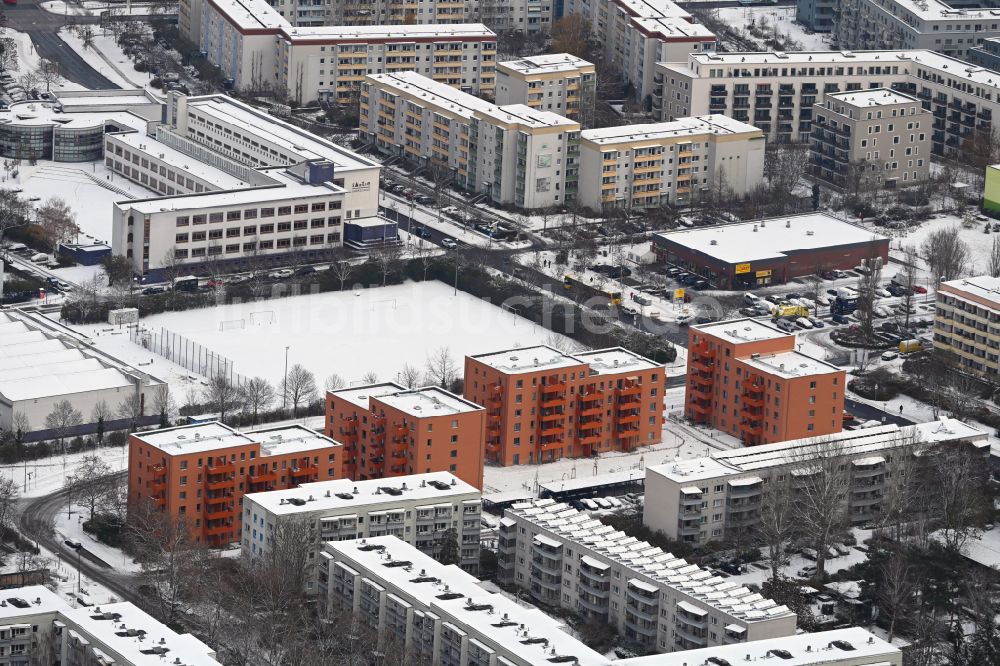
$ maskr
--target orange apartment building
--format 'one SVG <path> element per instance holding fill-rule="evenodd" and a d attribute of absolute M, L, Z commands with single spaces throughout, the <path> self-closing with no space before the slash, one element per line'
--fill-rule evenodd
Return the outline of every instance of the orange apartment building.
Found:
<path fill-rule="evenodd" d="M 342 478 L 342 444 L 303 426 L 287 426 L 239 432 L 217 421 L 132 434 L 129 439 L 128 496 L 130 511 L 138 509 L 145 501 L 175 517 L 184 515 L 197 541 L 221 546 L 240 539 L 243 494 L 253 492 L 292 488 L 302 483 Z"/>
<path fill-rule="evenodd" d="M 620 347 L 568 355 L 548 346 L 542 345 L 465 357 L 464 393 L 466 398 L 487 407 L 486 458 L 503 466 L 549 461 L 565 457 L 584 457 L 611 450 L 626 451 L 641 445 L 659 442 L 662 434 L 665 368 Z"/>
<path fill-rule="evenodd" d="M 685 414 L 694 422 L 708 425 L 739 438 L 747 445 L 770 443 L 831 434 L 842 430 L 846 373 L 839 368 L 795 350 L 796 336 L 752 319 L 742 319 L 689 327 L 689 336 Z"/>
<path fill-rule="evenodd" d="M 344 443 L 344 475 L 355 480 L 386 478 L 421 473 L 448 471 L 480 490 L 483 486 L 485 409 L 436 386 L 409 390 L 393 382 L 327 392 L 326 433 Z"/>

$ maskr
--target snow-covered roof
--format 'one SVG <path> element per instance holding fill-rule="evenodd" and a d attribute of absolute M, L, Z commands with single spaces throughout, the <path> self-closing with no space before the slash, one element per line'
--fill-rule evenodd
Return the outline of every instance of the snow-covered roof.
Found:
<path fill-rule="evenodd" d="M 157 159 L 162 162 L 211 184 L 213 188 L 223 190 L 247 187 L 251 184 L 223 170 L 184 153 L 141 132 L 113 133 L 112 138 L 136 150 L 145 153 L 151 158 Z"/>
<path fill-rule="evenodd" d="M 497 73 L 515 73 L 521 76 L 532 76 L 557 73 L 572 74 L 582 69 L 593 69 L 595 65 L 583 59 L 568 53 L 557 53 L 526 56 L 516 60 L 501 62 L 497 64 Z"/>
<path fill-rule="evenodd" d="M 464 92 L 413 71 L 403 71 L 368 75 L 368 79 L 382 89 L 387 89 L 390 94 L 406 93 L 412 97 L 416 97 L 418 105 L 424 102 L 443 111 L 451 113 L 465 120 L 469 120 L 474 116 L 476 111 L 493 109 L 495 105 L 481 98 Z"/>
<path fill-rule="evenodd" d="M 634 481 L 638 482 L 645 478 L 645 469 L 631 469 L 597 475 L 582 475 L 575 478 L 560 479 L 539 483 L 539 491 L 558 492 L 563 492 L 600 487 L 615 484 L 625 483 Z"/>
<path fill-rule="evenodd" d="M 574 353 L 574 357 L 589 364 L 592 374 L 618 374 L 631 371 L 643 370 L 662 369 L 664 366 L 623 348 L 620 347 Z"/>
<path fill-rule="evenodd" d="M 618 10 L 627 16 L 630 23 L 647 36 L 664 41 L 674 42 L 688 38 L 698 41 L 714 40 L 715 36 L 705 25 L 696 23 L 689 13 L 670 0 L 610 0 L 609 4 L 616 5 Z"/>
<path fill-rule="evenodd" d="M 744 363 L 765 373 L 786 378 L 801 377 L 822 374 L 840 373 L 844 372 L 841 368 L 821 360 L 796 351 L 787 351 L 779 353 L 755 355 L 739 359 Z"/>
<path fill-rule="evenodd" d="M 746 318 L 691 326 L 691 329 L 710 335 L 733 344 L 761 341 L 792 337 L 792 335 L 772 326 L 750 318 Z"/>
<path fill-rule="evenodd" d="M 987 275 L 965 278 L 942 282 L 937 291 L 969 300 L 985 307 L 996 309 L 1000 309 L 1000 277 L 995 278 Z"/>
<path fill-rule="evenodd" d="M 560 127 L 567 131 L 579 130 L 579 123 L 553 112 L 533 108 L 524 104 L 511 104 L 502 106 L 493 106 L 489 109 L 480 111 L 479 115 L 488 117 L 496 122 L 513 124 L 523 126 L 530 129 L 536 129 L 554 127 Z"/>
<path fill-rule="evenodd" d="M 548 371 L 582 365 L 584 362 L 573 356 L 564 353 L 547 345 L 539 345 L 530 347 L 518 348 L 485 354 L 473 355 L 470 358 L 508 374 Z"/>
<path fill-rule="evenodd" d="M 654 235 L 655 239 L 677 244 L 722 262 L 732 264 L 782 258 L 791 253 L 867 243 L 886 240 L 886 237 L 863 227 L 848 223 L 826 213 L 807 213 L 804 214 L 660 233 Z"/>
<path fill-rule="evenodd" d="M 311 429 L 301 425 L 291 425 L 245 431 L 245 435 L 254 441 L 260 442 L 261 447 L 260 456 L 281 455 L 303 452 L 309 452 L 342 446 L 342 444 Z"/>
<path fill-rule="evenodd" d="M 74 129 L 105 127 L 110 124 L 120 127 L 126 127 L 139 131 L 145 131 L 148 121 L 144 118 L 125 111 L 101 111 L 85 112 L 83 104 L 79 105 L 80 109 L 71 109 L 64 112 L 50 102 L 27 101 L 13 104 L 7 109 L 0 110 L 0 124 L 27 126 L 56 126 Z"/>
<path fill-rule="evenodd" d="M 415 417 L 428 417 L 443 416 L 478 411 L 484 408 L 438 387 L 431 386 L 422 388 L 386 394 L 376 398 L 379 402 Z"/>
<path fill-rule="evenodd" d="M 685 596 L 684 600 L 700 608 L 711 608 L 741 622 L 752 623 L 790 615 L 792 611 L 743 587 L 714 575 L 710 572 L 603 523 L 587 514 L 550 498 L 516 503 L 504 515 L 525 521 L 541 532 L 533 538 L 553 539 L 557 545 L 570 544 L 575 552 L 625 569 L 624 576 L 636 578 L 649 589 L 671 589 Z"/>
<path fill-rule="evenodd" d="M 916 98 L 887 88 L 879 88 L 831 93 L 827 93 L 824 97 L 828 100 L 834 100 L 859 107 L 878 106 L 884 106 L 909 103 L 920 103 Z"/>
<path fill-rule="evenodd" d="M 345 400 L 355 405 L 364 409 L 370 409 L 370 398 L 375 398 L 406 390 L 403 386 L 394 382 L 382 382 L 384 383 L 373 384 L 337 390 L 329 392 L 329 394 L 339 399 Z"/>
<path fill-rule="evenodd" d="M 266 0 L 208 0 L 208 4 L 214 8 L 233 25 L 242 30 L 269 31 L 277 33 L 279 29 L 290 25 Z"/>
<path fill-rule="evenodd" d="M 82 371 L 65 370 L 56 363 L 53 367 L 53 374 L 8 380 L 0 380 L 0 395 L 11 401 L 30 400 L 54 396 L 67 396 L 73 394 L 130 387 L 134 385 L 133 381 L 116 368 L 101 367 Z"/>
<path fill-rule="evenodd" d="M 358 480 L 342 479 L 305 483 L 294 489 L 280 490 L 247 494 L 244 500 L 273 514 L 331 513 L 338 514 L 346 510 L 368 511 L 376 505 L 409 502 L 434 501 L 451 502 L 456 496 L 469 495 L 479 496 L 479 490 L 448 472 L 434 472 L 430 473 L 410 475 L 402 478 Z M 305 504 L 288 501 L 292 499 L 306 500 Z M 394 489 L 387 493 L 386 488 Z"/>
<path fill-rule="evenodd" d="M 611 147 L 620 143 L 632 143 L 638 141 L 648 141 L 655 142 L 667 139 L 684 138 L 696 139 L 705 134 L 719 135 L 748 134 L 762 135 L 762 131 L 752 125 L 718 114 L 690 117 L 665 122 L 642 124 L 632 124 L 595 129 L 589 129 L 581 131 L 581 139 L 603 147 Z"/>
<path fill-rule="evenodd" d="M 257 441 L 219 422 L 194 424 L 136 433 L 132 436 L 148 445 L 152 446 L 172 455 L 186 454 L 209 451 L 251 444 Z"/>
<path fill-rule="evenodd" d="M 485 591 L 479 580 L 454 565 L 445 565 L 395 537 L 386 536 L 351 541 L 327 542 L 324 547 L 326 553 L 392 594 L 425 613 L 431 613 L 463 632 L 498 655 L 507 655 L 505 664 L 516 654 L 516 663 L 531 664 L 572 663 L 572 657 L 576 657 L 578 666 L 610 666 L 613 662 L 589 648 L 566 632 L 562 622 L 534 608 L 526 607 L 503 595 Z M 406 563 L 400 566 L 390 566 L 395 562 Z"/>
<path fill-rule="evenodd" d="M 331 40 L 352 42 L 434 40 L 444 41 L 469 38 L 496 39 L 496 34 L 482 23 L 454 24 L 424 23 L 422 24 L 390 25 L 356 25 L 346 26 L 288 27 L 282 31 L 289 40 L 297 44 L 312 41 L 322 41 Z"/>
<path fill-rule="evenodd" d="M 709 479 L 750 474 L 757 471 L 788 465 L 806 466 L 818 456 L 831 455 L 867 459 L 881 452 L 904 446 L 923 445 L 963 440 L 974 442 L 987 439 L 988 433 L 955 419 L 943 418 L 937 421 L 908 426 L 889 424 L 871 428 L 845 431 L 820 437 L 800 439 L 731 450 L 714 452 L 708 456 L 647 467 L 647 474 L 657 474 L 685 486 Z"/>
<path fill-rule="evenodd" d="M 614 666 L 680 666 L 710 664 L 766 663 L 784 666 L 803 666 L 847 664 L 857 664 L 861 663 L 882 666 L 901 663 L 901 654 L 898 648 L 860 627 L 847 628 L 739 643 L 614 661 Z M 778 656 L 777 651 L 786 651 L 788 655 Z"/>
<path fill-rule="evenodd" d="M 0 590 L 0 624 L 7 624 L 12 620 L 16 620 L 23 617 L 54 612 L 68 607 L 66 602 L 44 586 L 36 585 Z M 25 608 L 20 605 L 21 600 L 28 602 L 29 606 Z M 11 600 L 15 600 L 12 604 Z"/>

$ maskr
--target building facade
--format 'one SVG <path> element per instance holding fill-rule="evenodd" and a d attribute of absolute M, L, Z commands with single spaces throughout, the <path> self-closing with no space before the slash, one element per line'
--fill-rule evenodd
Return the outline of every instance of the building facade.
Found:
<path fill-rule="evenodd" d="M 444 565 L 412 546 L 392 537 L 326 543 L 321 554 L 320 571 L 320 600 L 326 600 L 325 614 L 352 613 L 364 626 L 384 632 L 401 643 L 407 653 L 442 666 L 531 666 L 550 663 L 571 663 L 580 666 L 611 666 L 612 662 L 589 648 L 568 633 L 562 623 L 537 609 L 525 607 L 506 595 L 488 592 L 478 579 L 453 565 Z"/>
<path fill-rule="evenodd" d="M 243 496 L 250 492 L 292 488 L 307 482 L 342 478 L 343 448 L 340 443 L 301 426 L 268 428 L 242 433 L 217 422 L 135 433 L 129 436 L 128 501 L 129 513 L 164 512 L 188 528 L 196 541 L 218 546 L 240 541 Z"/>
<path fill-rule="evenodd" d="M 500 106 L 413 72 L 367 76 L 362 88 L 360 110 L 361 133 L 383 154 L 429 164 L 433 169 L 449 171 L 454 174 L 455 184 L 467 190 L 486 194 L 494 202 L 530 209 L 558 207 L 576 196 L 580 124 L 554 113 L 517 104 Z"/>
<path fill-rule="evenodd" d="M 1000 72 L 1000 38 L 985 38 L 980 46 L 969 49 L 968 59 L 972 64 L 989 69 L 995 72 Z"/>
<path fill-rule="evenodd" d="M 987 276 L 942 282 L 938 287 L 936 297 L 933 344 L 935 349 L 952 354 L 957 357 L 963 369 L 984 377 L 995 378 L 1000 370 L 1000 279 Z"/>
<path fill-rule="evenodd" d="M 483 407 L 437 387 L 429 387 L 409 390 L 393 382 L 378 384 L 328 392 L 326 400 L 326 433 L 344 444 L 344 476 L 356 480 L 388 478 L 443 471 L 449 472 L 476 488 L 483 488 L 483 474 L 485 411 Z"/>
<path fill-rule="evenodd" d="M 837 367 L 796 351 L 796 336 L 752 319 L 743 319 L 689 327 L 688 381 L 686 394 L 685 415 L 697 423 L 703 423 L 740 438 L 747 446 L 837 433 L 842 431 L 846 372 Z"/>
<path fill-rule="evenodd" d="M 659 442 L 662 436 L 665 371 L 663 366 L 620 348 L 570 354 L 543 345 L 465 357 L 464 393 L 467 399 L 487 406 L 486 459 L 504 466 L 535 463 L 563 458 L 587 457 L 608 451 L 630 451 L 640 446 Z"/>
<path fill-rule="evenodd" d="M 591 125 L 596 101 L 596 70 L 593 64 L 570 54 L 563 53 L 529 56 L 513 61 L 498 63 L 496 73 L 496 101 L 497 105 L 522 104 L 535 109 L 553 112 L 579 122 L 584 127 Z"/>
<path fill-rule="evenodd" d="M 697 23 L 695 18 L 670 0 L 563 0 L 563 15 L 580 14 L 590 22 L 593 37 L 604 45 L 606 59 L 620 68 L 623 84 L 629 84 L 633 97 L 649 104 L 655 87 L 656 63 L 683 61 L 691 53 L 713 52 L 718 44 L 715 35 L 703 25 Z"/>
<path fill-rule="evenodd" d="M 43 585 L 4 589 L 0 618 L 0 661 L 11 666 L 34 664 L 60 664 L 82 666 L 101 666 L 109 664 L 124 666 L 158 666 L 165 663 L 165 655 L 171 655 L 170 662 L 190 666 L 219 666 L 215 652 L 191 634 L 179 634 L 130 603 L 124 602 L 74 608 Z"/>
<path fill-rule="evenodd" d="M 827 94 L 822 104 L 815 105 L 811 149 L 811 173 L 816 178 L 841 189 L 857 187 L 868 189 L 894 188 L 920 184 L 929 180 L 930 166 L 932 114 L 914 97 L 883 88 L 860 91 Z"/>
<path fill-rule="evenodd" d="M 764 147 L 763 133 L 753 126 L 719 115 L 714 115 L 652 124 L 633 124 L 581 131 L 579 191 L 578 202 L 597 211 L 607 207 L 630 209 L 655 208 L 667 203 L 678 206 L 688 205 L 698 192 L 724 187 L 735 196 L 742 196 L 758 184 L 763 177 Z"/>
<path fill-rule="evenodd" d="M 834 16 L 834 36 L 840 48 L 860 50 L 887 49 L 926 49 L 967 61 L 971 49 L 982 45 L 985 39 L 1000 36 L 1000 18 L 993 9 L 996 3 L 986 2 L 983 9 L 957 8 L 940 0 L 843 0 Z"/>
<path fill-rule="evenodd" d="M 885 87 L 915 97 L 934 115 L 930 130 L 932 153 L 954 157 L 971 142 L 985 140 L 992 130 L 992 117 L 1000 111 L 1000 79 L 992 72 L 932 51 L 819 51 L 776 53 L 694 53 L 678 61 L 659 63 L 653 102 L 654 115 L 661 120 L 713 113 L 722 114 L 761 128 L 769 142 L 811 142 L 814 106 L 823 103 L 826 94 Z"/>
<path fill-rule="evenodd" d="M 889 239 L 866 228 L 845 222 L 826 213 L 807 213 L 797 215 L 653 234 L 652 248 L 658 261 L 678 266 L 700 276 L 716 288 L 738 290 L 783 283 L 803 276 L 820 274 L 835 269 L 849 270 L 866 262 L 875 254 L 884 262 L 888 261 Z"/>
<path fill-rule="evenodd" d="M 796 4 L 796 22 L 815 32 L 828 33 L 833 30 L 837 4 L 832 0 L 802 0 Z"/>
<path fill-rule="evenodd" d="M 889 425 L 843 432 L 820 439 L 813 438 L 774 443 L 748 449 L 715 452 L 707 457 L 648 467 L 646 471 L 645 506 L 655 506 L 657 510 L 644 512 L 644 523 L 652 529 L 662 531 L 671 538 L 702 546 L 712 541 L 725 541 L 753 531 L 759 523 L 761 504 L 765 500 L 768 484 L 787 483 L 792 494 L 807 486 L 815 472 L 810 470 L 819 458 L 844 460 L 846 488 L 842 498 L 847 519 L 853 525 L 864 525 L 880 518 L 883 499 L 893 472 L 925 447 L 936 444 L 969 443 L 989 454 L 988 433 L 953 419 L 910 426 Z"/>
<path fill-rule="evenodd" d="M 506 511 L 500 525 L 498 558 L 500 579 L 528 590 L 535 602 L 575 612 L 594 622 L 606 623 L 627 639 L 657 652 L 689 650 L 795 635 L 797 617 L 788 608 L 736 584 L 717 577 L 707 571 L 605 525 L 585 513 L 551 500 L 538 500 L 517 504 Z"/>
<path fill-rule="evenodd" d="M 346 479 L 302 484 L 299 488 L 246 494 L 243 504 L 242 554 L 250 558 L 264 558 L 292 525 L 306 524 L 315 538 L 313 549 L 308 556 L 309 574 L 308 591 L 316 592 L 317 558 L 325 541 L 345 541 L 390 535 L 415 546 L 422 552 L 433 557 L 438 556 L 450 531 L 455 535 L 460 568 L 473 574 L 479 570 L 481 519 L 481 498 L 479 490 L 447 472 L 425 473 L 390 480 L 380 479 L 361 481 Z"/>

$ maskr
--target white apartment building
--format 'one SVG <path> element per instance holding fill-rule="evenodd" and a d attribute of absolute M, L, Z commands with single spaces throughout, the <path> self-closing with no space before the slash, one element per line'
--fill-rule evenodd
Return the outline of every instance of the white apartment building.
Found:
<path fill-rule="evenodd" d="M 433 162 L 454 170 L 456 183 L 467 190 L 486 193 L 493 201 L 530 209 L 562 205 L 575 197 L 580 124 L 551 112 L 536 110 L 524 105 L 498 106 L 473 95 L 467 94 L 413 72 L 368 76 L 363 84 L 360 108 L 360 132 L 383 154 Z"/>
<path fill-rule="evenodd" d="M 225 260 L 234 269 L 247 259 L 278 260 L 281 256 L 298 251 L 309 257 L 344 244 L 345 225 L 377 216 L 379 164 L 226 96 L 187 97 L 173 93 L 168 99 L 166 124 L 157 126 L 155 138 L 138 133 L 108 135 L 105 139 L 105 165 L 112 171 L 163 195 L 155 198 L 118 201 L 114 206 L 112 251 L 129 258 L 136 274 L 160 276 L 166 267 Z"/>
<path fill-rule="evenodd" d="M 200 46 L 210 60 L 224 71 L 235 88 L 246 89 L 273 87 L 300 104 L 315 100 L 349 103 L 356 99 L 359 86 L 365 75 L 398 70 L 413 70 L 473 93 L 492 97 L 495 79 L 496 34 L 480 23 L 369 25 L 314 25 L 315 20 L 305 19 L 302 26 L 293 25 L 265 0 L 184 0 L 191 7 L 181 6 L 179 23 L 183 35 Z"/>
<path fill-rule="evenodd" d="M 682 61 L 659 63 L 657 88 L 653 104 L 657 117 L 667 119 L 707 113 L 719 113 L 754 125 L 763 130 L 768 140 L 810 142 L 814 115 L 814 105 L 824 103 L 825 94 L 879 88 L 887 88 L 916 97 L 933 116 L 930 134 L 933 153 L 952 157 L 963 149 L 966 141 L 991 131 L 993 114 L 1000 113 L 1000 77 L 994 72 L 930 51 L 816 52 L 692 54 Z"/>
<path fill-rule="evenodd" d="M 298 522 L 307 522 L 316 538 L 315 547 L 309 555 L 313 578 L 316 574 L 315 563 L 324 541 L 342 541 L 383 536 L 395 536 L 433 557 L 439 554 L 442 541 L 451 529 L 456 533 L 460 555 L 465 549 L 470 555 L 461 559 L 461 568 L 472 573 L 478 572 L 481 524 L 481 496 L 479 490 L 446 471 L 386 479 L 359 480 L 342 479 L 301 484 L 298 488 L 246 494 L 243 500 L 243 519 L 242 552 L 247 558 L 265 557 L 271 548 L 276 534 L 280 535 L 284 526 Z M 309 591 L 315 591 L 315 579 L 307 583 Z"/>
<path fill-rule="evenodd" d="M 919 184 L 929 179 L 932 115 L 912 96 L 883 88 L 827 94 L 823 103 L 814 106 L 814 119 L 811 149 L 811 172 L 814 177 L 840 188 L 848 187 L 853 181 L 866 188 L 893 188 Z"/>
<path fill-rule="evenodd" d="M 549 499 L 518 503 L 506 511 L 499 530 L 499 574 L 502 579 L 527 589 L 535 600 L 549 606 L 565 608 L 596 621 L 605 621 L 628 639 L 660 652 L 688 650 L 794 635 L 797 621 L 793 611 L 744 587 L 715 576 L 709 572 L 613 528 L 569 506 Z M 654 505 L 647 495 L 647 507 Z"/>
<path fill-rule="evenodd" d="M 984 275 L 941 283 L 937 289 L 933 344 L 936 350 L 953 354 L 959 359 L 963 368 L 980 375 L 995 378 L 1000 370 L 1000 279 Z"/>
<path fill-rule="evenodd" d="M 644 102 L 653 94 L 656 63 L 684 61 L 692 51 L 698 53 L 715 51 L 717 44 L 715 35 L 705 26 L 697 23 L 694 17 L 670 0 L 565 0 L 563 14 L 581 14 L 590 21 L 593 37 L 604 44 L 607 58 L 621 68 L 623 80 L 635 88 L 635 97 Z"/>
<path fill-rule="evenodd" d="M 326 613 L 352 611 L 363 625 L 386 633 L 403 643 L 413 653 L 428 657 L 431 663 L 442 666 L 539 666 L 555 663 L 575 664 L 579 666 L 609 666 L 612 662 L 589 648 L 565 631 L 565 625 L 537 609 L 526 607 L 504 595 L 487 591 L 478 579 L 454 565 L 444 565 L 409 544 L 389 536 L 367 539 L 325 543 L 321 554 L 319 587 L 321 603 L 326 599 Z"/>
<path fill-rule="evenodd" d="M 56 664 L 90 666 L 113 664 L 117 666 L 161 666 L 166 663 L 194 666 L 220 666 L 214 651 L 191 634 L 178 634 L 129 602 L 75 608 L 42 585 L 0 590 L 0 663 L 21 666 L 32 664 Z"/>
<path fill-rule="evenodd" d="M 664 203 L 688 205 L 697 192 L 724 183 L 737 197 L 746 194 L 763 179 L 764 141 L 762 130 L 719 114 L 652 124 L 628 125 L 581 131 L 579 190 L 578 200 L 585 206 L 598 210 L 608 207 L 631 209 L 657 207 Z"/>
<path fill-rule="evenodd" d="M 795 440 L 713 453 L 706 457 L 646 467 L 645 505 L 656 509 L 644 512 L 644 523 L 654 530 L 660 530 L 670 537 L 701 546 L 711 541 L 722 541 L 734 532 L 752 530 L 759 520 L 760 507 L 767 483 L 789 480 L 793 489 L 797 483 L 807 483 L 812 462 L 819 456 L 837 455 L 850 465 L 850 490 L 845 495 L 850 523 L 860 525 L 878 518 L 886 481 L 904 456 L 913 456 L 929 445 L 969 443 L 989 453 L 988 433 L 953 419 L 942 420 L 910 426 L 889 425 L 843 432 L 819 438 Z"/>
<path fill-rule="evenodd" d="M 538 110 L 550 111 L 577 121 L 586 126 L 592 123 L 596 97 L 596 70 L 593 64 L 569 53 L 529 56 L 513 61 L 498 63 L 496 73 L 496 100 L 497 105 L 522 104 Z"/>
<path fill-rule="evenodd" d="M 838 10 L 833 13 L 833 33 L 839 48 L 859 50 L 886 49 L 926 49 L 963 60 L 969 60 L 970 49 L 983 45 L 984 39 L 1000 36 L 1000 15 L 995 8 L 956 8 L 940 0 L 841 0 Z"/>

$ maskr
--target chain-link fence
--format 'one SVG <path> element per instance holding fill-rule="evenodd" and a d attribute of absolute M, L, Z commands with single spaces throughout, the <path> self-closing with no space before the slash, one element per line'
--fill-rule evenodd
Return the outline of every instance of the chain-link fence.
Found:
<path fill-rule="evenodd" d="M 232 385 L 240 386 L 246 379 L 234 371 L 233 361 L 207 347 L 163 327 L 157 332 L 136 326 L 130 328 L 129 335 L 132 342 L 190 371 L 210 378 L 220 376 L 226 377 Z"/>

